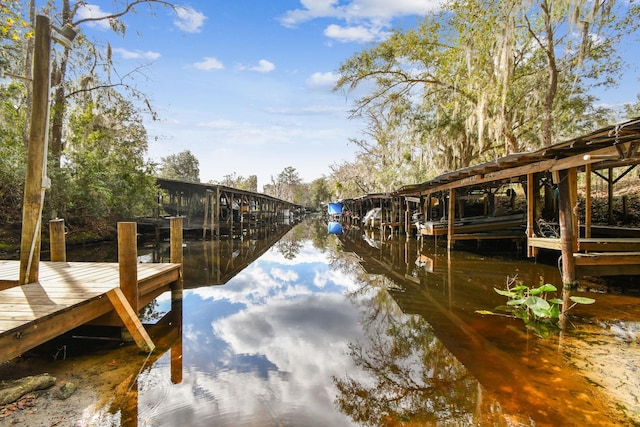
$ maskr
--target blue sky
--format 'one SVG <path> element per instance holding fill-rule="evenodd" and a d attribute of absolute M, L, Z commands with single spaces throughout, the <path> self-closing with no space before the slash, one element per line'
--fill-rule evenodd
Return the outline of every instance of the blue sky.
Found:
<path fill-rule="evenodd" d="M 200 161 L 200 181 L 219 180 L 234 172 L 241 176 L 258 175 L 258 191 L 287 166 L 294 167 L 306 183 L 330 172 L 330 165 L 353 159 L 358 147 L 348 142 L 352 138 L 363 138 L 363 122 L 348 120 L 348 111 L 357 93 L 349 95 L 332 91 L 340 64 L 356 53 L 383 39 L 391 28 L 413 25 L 420 16 L 437 9 L 437 0 L 177 0 L 183 7 L 177 15 L 167 8 L 157 9 L 154 17 L 142 6 L 136 14 L 128 14 L 123 19 L 128 29 L 124 39 L 100 25 L 85 23 L 80 28 L 90 39 L 111 44 L 118 72 L 124 74 L 145 63 L 144 73 L 149 79 L 137 79 L 138 87 L 148 94 L 159 115 L 160 121 L 146 123 L 150 138 L 149 157 L 158 163 L 162 157 L 189 149 Z M 636 101 L 638 68 L 636 64 L 626 73 L 621 89 L 596 94 L 608 105 Z M 111 13 L 114 1 L 94 1 L 81 11 L 78 18 Z"/>
<path fill-rule="evenodd" d="M 329 165 L 352 159 L 356 148 L 348 139 L 362 137 L 362 123 L 347 119 L 351 100 L 345 93 L 332 92 L 340 64 L 352 55 L 379 40 L 394 26 L 412 24 L 419 16 L 433 9 L 437 3 L 431 0 L 351 0 L 347 1 L 317 0 L 202 0 L 178 3 L 185 7 L 178 16 L 168 9 L 158 9 L 154 18 L 142 7 L 137 14 L 124 16 L 128 34 L 123 38 L 96 24 L 82 24 L 81 29 L 91 39 L 112 44 L 117 69 L 123 74 L 142 64 L 149 64 L 144 71 L 149 80 L 138 79 L 138 86 L 149 94 L 160 116 L 160 122 L 145 122 L 150 135 L 149 156 L 155 160 L 189 149 L 199 160 L 201 181 L 218 180 L 234 172 L 241 176 L 258 175 L 258 190 L 288 166 L 295 167 L 305 183 L 330 173 Z M 97 1 L 80 12 L 80 16 L 94 16 L 111 12 L 112 1 Z"/>

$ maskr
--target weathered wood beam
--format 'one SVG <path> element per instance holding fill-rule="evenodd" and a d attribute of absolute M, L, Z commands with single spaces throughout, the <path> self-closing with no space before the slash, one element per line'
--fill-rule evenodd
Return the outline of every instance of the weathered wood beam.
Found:
<path fill-rule="evenodd" d="M 38 281 L 41 238 L 41 222 L 45 190 L 48 186 L 46 172 L 48 137 L 50 74 L 51 32 L 49 17 L 38 15 L 36 19 L 33 64 L 32 97 L 32 105 L 27 155 L 23 208 L 20 260 L 19 284 L 32 283 Z"/>
<path fill-rule="evenodd" d="M 563 284 L 569 288 L 574 286 L 576 279 L 576 274 L 574 254 L 576 251 L 576 238 L 574 234 L 573 206 L 571 204 L 571 196 L 573 191 L 571 187 L 574 183 L 572 180 L 570 170 L 561 170 L 553 172 L 553 178 L 558 187 L 559 195 L 559 210 L 560 236 L 562 260 L 562 272 L 561 270 Z"/>
<path fill-rule="evenodd" d="M 587 164 L 585 167 L 585 234 L 584 238 L 591 238 L 592 211 L 591 180 L 591 164 Z"/>
<path fill-rule="evenodd" d="M 63 219 L 54 219 L 49 221 L 50 241 L 50 260 L 53 262 L 66 262 L 66 243 L 64 227 L 65 227 Z"/>
<path fill-rule="evenodd" d="M 452 188 L 458 188 L 511 178 L 521 176 L 525 176 L 532 173 L 551 171 L 557 171 L 574 167 L 580 167 L 590 164 L 598 163 L 601 161 L 597 156 L 608 155 L 618 155 L 617 149 L 613 146 L 595 150 L 589 153 L 589 158 L 585 159 L 585 153 L 576 154 L 576 155 L 560 159 L 553 159 L 543 160 L 519 166 L 486 173 L 478 172 L 478 174 L 461 179 L 432 186 L 419 192 L 421 196 L 433 192 L 448 190 Z M 640 158 L 636 161 L 640 164 Z"/>
<path fill-rule="evenodd" d="M 137 316 L 137 312 L 132 308 L 124 294 L 120 288 L 115 288 L 108 292 L 107 296 L 113 307 L 129 332 L 140 349 L 146 352 L 151 352 L 155 349 L 155 345 L 147 333 Z"/>
<path fill-rule="evenodd" d="M 453 248 L 455 241 L 452 237 L 454 233 L 455 212 L 456 198 L 456 189 L 452 187 L 449 191 L 448 221 L 448 229 L 447 246 L 449 250 Z"/>
<path fill-rule="evenodd" d="M 137 313 L 138 307 L 138 285 L 137 252 L 137 224 L 134 222 L 121 222 L 117 224 L 118 242 L 119 285 L 122 292 L 131 306 Z"/>

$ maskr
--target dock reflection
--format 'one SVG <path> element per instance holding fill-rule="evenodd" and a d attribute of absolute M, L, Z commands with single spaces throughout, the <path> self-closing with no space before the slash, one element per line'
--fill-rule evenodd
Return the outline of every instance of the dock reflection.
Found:
<path fill-rule="evenodd" d="M 231 239 L 220 239 L 216 238 L 200 240 L 185 241 L 184 248 L 184 289 L 191 289 L 206 286 L 216 286 L 225 284 L 261 256 L 282 238 L 294 226 L 288 225 L 278 225 L 254 230 L 250 236 L 242 236 Z M 167 242 L 149 243 L 145 248 L 139 250 L 140 257 L 143 262 L 167 262 L 169 258 L 169 247 Z"/>
<path fill-rule="evenodd" d="M 392 420 L 408 419 L 438 423 L 461 422 L 476 425 L 565 425 L 576 424 L 607 425 L 620 416 L 600 389 L 578 371 L 566 356 L 571 340 L 580 340 L 572 331 L 542 339 L 526 328 L 520 320 L 476 314 L 476 310 L 492 309 L 505 302 L 492 288 L 503 288 L 507 279 L 515 277 L 529 286 L 550 283 L 558 285 L 561 281 L 557 268 L 527 261 L 493 258 L 476 254 L 446 250 L 432 242 L 421 248 L 414 239 L 398 237 L 380 239 L 375 233 L 363 235 L 359 230 L 339 236 L 344 252 L 356 253 L 365 272 L 385 277 L 384 288 L 406 317 L 401 322 L 369 331 L 368 343 L 353 343 L 351 355 L 356 364 L 374 374 L 375 382 L 361 382 L 348 376 L 336 380 L 340 393 L 337 401 L 341 408 L 355 420 L 365 417 L 388 415 Z M 385 302 L 370 309 L 371 324 L 382 324 L 391 306 Z M 409 363 L 420 359 L 422 364 Z M 580 314 L 590 316 L 586 310 Z"/>
<path fill-rule="evenodd" d="M 139 363 L 131 362 L 120 375 L 121 380 L 113 385 L 113 393 L 101 393 L 102 402 L 97 403 L 94 419 L 98 418 L 106 422 L 106 418 L 119 418 L 119 425 L 123 427 L 137 427 L 141 418 L 139 412 L 139 400 L 140 390 L 139 379 L 142 374 L 151 370 L 158 361 L 169 353 L 170 369 L 170 378 L 171 384 L 181 384 L 183 375 L 183 356 L 182 333 L 183 309 L 182 292 L 178 291 L 172 295 L 171 304 L 171 310 L 153 325 L 145 325 L 157 348 Z M 107 425 L 113 425 L 115 420 L 111 419 Z"/>

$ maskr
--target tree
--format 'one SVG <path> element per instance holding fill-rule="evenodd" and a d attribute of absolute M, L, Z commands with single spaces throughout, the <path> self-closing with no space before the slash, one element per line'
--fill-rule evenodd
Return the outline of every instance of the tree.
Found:
<path fill-rule="evenodd" d="M 31 39 L 34 33 L 30 27 L 28 21 L 22 17 L 22 3 L 18 0 L 5 0 L 0 3 L 0 73 L 9 72 L 20 72 L 13 67 L 19 62 L 15 60 L 19 57 L 19 51 L 23 45 L 20 42 Z"/>
<path fill-rule="evenodd" d="M 11 83 L 6 86 L 0 86 L 0 139 L 2 147 L 2 154 L 0 158 L 0 222 L 4 224 L 12 224 L 21 222 L 21 211 L 25 170 L 26 152 L 22 137 L 26 121 L 27 108 L 25 102 L 25 96 L 26 92 L 23 83 Z"/>
<path fill-rule="evenodd" d="M 275 179 L 272 175 L 270 184 L 265 185 L 264 189 L 264 193 L 272 196 L 278 198 L 296 203 L 299 202 L 301 194 L 297 192 L 302 182 L 301 178 L 295 168 L 288 166 Z"/>
<path fill-rule="evenodd" d="M 351 90 L 366 83 L 372 85 L 371 91 L 354 102 L 352 117 L 363 117 L 371 123 L 368 136 L 374 141 L 362 145 L 365 152 L 376 156 L 363 156 L 371 171 L 376 167 L 372 160 L 388 153 L 386 138 L 391 136 L 399 154 L 385 170 L 402 167 L 405 160 L 413 164 L 406 170 L 412 173 L 439 172 L 463 167 L 500 156 L 550 144 L 559 138 L 566 138 L 598 125 L 607 112 L 593 107 L 595 98 L 589 94 L 589 88 L 612 85 L 620 71 L 621 60 L 615 49 L 616 43 L 638 29 L 638 6 L 626 2 L 574 0 L 546 0 L 507 2 L 496 0 L 450 0 L 440 13 L 426 16 L 416 28 L 392 32 L 388 39 L 353 56 L 342 64 L 336 90 Z M 403 107 L 403 120 L 398 122 L 398 105 Z M 419 149 L 408 150 L 406 142 Z"/>
<path fill-rule="evenodd" d="M 310 200 L 309 205 L 315 209 L 319 209 L 322 203 L 326 203 L 331 201 L 333 195 L 329 188 L 328 180 L 324 177 L 320 177 L 311 182 L 310 189 Z"/>
<path fill-rule="evenodd" d="M 247 178 L 237 175 L 234 171 L 234 173 L 224 176 L 222 180 L 217 182 L 218 184 L 252 192 L 257 192 L 257 175 L 251 175 Z"/>
<path fill-rule="evenodd" d="M 63 126 L 67 99 L 69 95 L 66 81 L 67 75 L 67 68 L 73 51 L 68 47 L 64 47 L 60 56 L 52 65 L 52 73 L 51 85 L 55 88 L 52 99 L 51 136 L 51 151 L 54 159 L 53 167 L 57 166 L 63 150 Z M 176 9 L 176 6 L 169 2 L 160 0 L 121 0 L 114 4 L 115 12 L 102 16 L 77 19 L 78 10 L 87 4 L 83 0 L 72 3 L 68 0 L 61 0 L 60 20 L 61 26 L 70 25 L 76 27 L 85 22 L 94 21 L 108 21 L 112 30 L 124 36 L 127 28 L 121 18 L 126 14 L 135 12 L 137 6 L 142 5 L 152 6 L 157 5 L 164 6 Z M 132 72 L 124 74 L 125 77 L 112 82 L 111 77 L 119 74 L 111 73 L 113 66 L 110 46 L 108 46 L 106 58 L 102 61 L 98 61 L 98 49 L 91 49 L 95 59 L 88 62 L 91 66 L 90 72 L 84 76 L 81 81 L 82 87 L 79 92 L 89 91 L 96 87 L 121 87 L 129 91 L 129 95 L 143 99 L 142 105 L 151 106 L 145 96 L 126 80 L 130 78 L 136 73 Z M 98 70 L 97 63 L 104 64 L 104 70 Z"/>
<path fill-rule="evenodd" d="M 158 173 L 158 177 L 173 179 L 184 180 L 194 182 L 200 182 L 199 173 L 199 161 L 189 150 L 185 150 L 177 154 L 173 154 L 162 158 Z"/>
<path fill-rule="evenodd" d="M 118 103 L 100 102 L 101 98 L 78 107 L 71 112 L 68 142 L 63 167 L 58 170 L 67 184 L 65 191 L 59 193 L 58 205 L 63 207 L 62 215 L 77 223 L 90 219 L 103 218 L 112 223 L 119 219 L 150 214 L 157 192 L 152 172 L 154 166 L 143 158 L 147 148 L 147 135 L 140 116 L 131 102 L 120 97 L 114 92 L 108 95 Z"/>

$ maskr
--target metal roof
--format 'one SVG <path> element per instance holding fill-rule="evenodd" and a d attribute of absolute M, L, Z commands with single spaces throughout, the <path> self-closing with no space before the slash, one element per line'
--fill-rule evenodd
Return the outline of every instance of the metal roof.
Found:
<path fill-rule="evenodd" d="M 536 151 L 512 154 L 492 161 L 446 173 L 419 184 L 406 185 L 395 191 L 393 195 L 410 195 L 481 184 L 485 184 L 522 176 L 529 173 L 564 169 L 591 164 L 594 170 L 640 163 L 640 155 L 637 151 L 640 144 L 640 117 L 625 122 L 600 129 L 588 134 L 540 149 Z"/>

